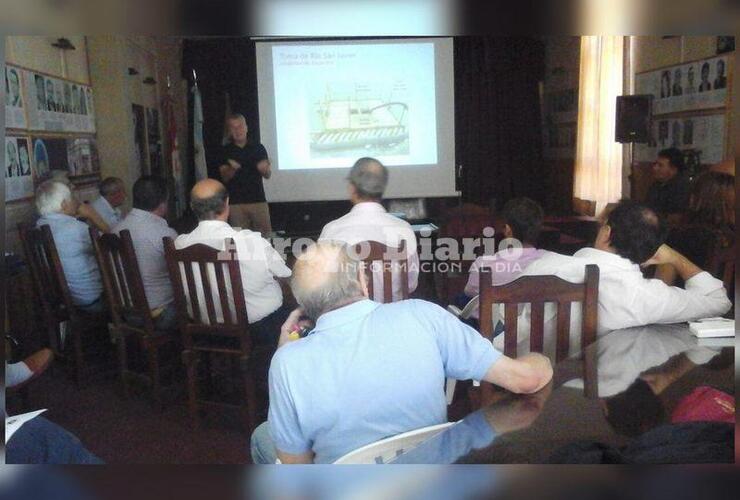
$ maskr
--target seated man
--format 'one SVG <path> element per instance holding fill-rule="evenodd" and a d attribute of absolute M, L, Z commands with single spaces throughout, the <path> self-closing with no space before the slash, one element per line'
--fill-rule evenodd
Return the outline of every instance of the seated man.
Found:
<path fill-rule="evenodd" d="M 226 238 L 233 238 L 239 261 L 248 318 L 253 336 L 258 343 L 276 345 L 281 324 L 287 315 L 287 311 L 283 307 L 283 297 L 281 287 L 275 278 L 288 278 L 292 273 L 275 249 L 258 232 L 245 229 L 238 231 L 228 224 L 229 211 L 229 199 L 227 191 L 223 184 L 213 179 L 207 179 L 197 182 L 191 192 L 191 208 L 199 220 L 199 224 L 191 233 L 178 236 L 175 242 L 176 248 L 181 249 L 199 243 L 223 250 Z M 205 304 L 201 300 L 200 306 L 205 309 Z"/>
<path fill-rule="evenodd" d="M 630 200 L 621 200 L 607 216 L 597 235 L 593 248 L 583 248 L 570 257 L 552 253 L 539 259 L 528 266 L 523 275 L 555 275 L 571 282 L 583 282 L 586 264 L 597 264 L 600 271 L 597 332 L 601 334 L 612 330 L 658 323 L 678 323 L 722 315 L 732 307 L 722 282 L 696 266 L 682 255 L 663 243 L 666 233 L 661 219 L 651 209 Z M 660 279 L 645 279 L 639 267 L 653 264 L 671 264 L 685 283 L 685 289 L 667 285 Z M 529 320 L 530 307 L 525 307 L 520 315 L 518 327 L 519 353 L 528 351 Z M 581 311 L 579 303 L 571 313 L 571 352 L 580 347 Z M 549 304 L 545 310 L 545 323 L 546 346 L 554 341 L 556 309 Z M 504 344 L 501 336 L 494 340 L 495 347 Z"/>
<path fill-rule="evenodd" d="M 103 289 L 102 281 L 87 225 L 75 218 L 79 204 L 66 184 L 51 180 L 43 183 L 36 190 L 35 204 L 40 217 L 36 224 L 38 228 L 48 224 L 51 230 L 68 285 L 72 300 L 81 310 L 89 312 L 99 312 L 105 309 L 104 300 L 101 296 Z"/>
<path fill-rule="evenodd" d="M 686 211 L 688 205 L 690 193 L 690 184 L 688 179 L 684 174 L 684 165 L 683 154 L 676 148 L 668 148 L 660 151 L 652 169 L 655 182 L 650 186 L 644 203 L 658 214 L 669 217 L 669 222 L 675 222 L 678 217 Z"/>
<path fill-rule="evenodd" d="M 348 189 L 353 208 L 349 213 L 329 223 L 323 229 L 318 241 L 336 241 L 352 245 L 365 241 L 375 241 L 397 249 L 403 239 L 406 244 L 406 250 L 408 257 L 409 293 L 413 292 L 418 285 L 419 263 L 416 238 L 410 224 L 388 213 L 380 203 L 388 182 L 389 175 L 387 169 L 378 161 L 372 158 L 361 158 L 353 165 L 348 177 L 349 185 Z M 374 275 L 374 300 L 383 301 L 382 272 L 378 271 Z M 401 297 L 401 284 L 396 274 L 392 274 L 393 296 L 395 301 Z"/>
<path fill-rule="evenodd" d="M 301 308 L 293 312 L 281 330 L 281 346 L 273 358 L 269 376 L 270 404 L 268 421 L 257 428 L 252 436 L 252 455 L 255 463 L 274 463 L 277 457 L 284 463 L 330 463 L 352 450 L 384 438 L 422 427 L 447 422 L 444 378 L 485 380 L 517 393 L 537 392 L 551 380 L 552 369 L 548 359 L 534 353 L 515 360 L 504 356 L 477 332 L 437 305 L 418 300 L 379 304 L 368 299 L 366 277 L 345 245 L 324 241 L 311 247 L 296 261 L 292 290 Z M 293 342 L 290 333 L 303 313 L 316 321 L 314 329 L 304 338 Z"/>
<path fill-rule="evenodd" d="M 89 203 L 111 229 L 122 220 L 120 207 L 121 207 L 126 199 L 126 194 L 125 187 L 121 179 L 114 177 L 108 177 L 101 181 L 99 185 L 100 196 L 92 202 Z"/>
<path fill-rule="evenodd" d="M 177 233 L 169 227 L 165 218 L 168 208 L 168 191 L 166 182 L 161 178 L 153 176 L 144 176 L 137 180 L 133 187 L 133 208 L 122 222 L 113 227 L 113 232 L 118 233 L 127 229 L 131 235 L 148 303 L 158 329 L 169 330 L 176 326 L 177 318 L 172 287 L 164 254 L 163 237 L 176 239 Z"/>
<path fill-rule="evenodd" d="M 505 204 L 502 214 L 504 224 L 504 238 L 516 240 L 521 247 L 501 250 L 495 254 L 478 257 L 475 262 L 471 265 L 469 278 L 465 290 L 465 294 L 469 299 L 479 295 L 480 269 L 491 269 L 493 282 L 496 286 L 508 283 L 516 279 L 530 263 L 550 253 L 546 251 L 535 248 L 543 224 L 544 214 L 542 207 L 534 201 L 526 197 L 511 200 Z M 478 308 L 471 316 L 478 319 Z"/>

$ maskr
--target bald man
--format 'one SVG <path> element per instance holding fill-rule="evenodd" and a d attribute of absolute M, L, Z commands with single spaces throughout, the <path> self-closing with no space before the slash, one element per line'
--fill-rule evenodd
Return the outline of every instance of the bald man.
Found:
<path fill-rule="evenodd" d="M 514 360 L 503 355 L 477 332 L 437 305 L 419 300 L 382 304 L 368 300 L 367 284 L 358 262 L 345 245 L 324 241 L 311 247 L 296 261 L 291 287 L 301 308 L 293 312 L 281 329 L 280 347 L 272 360 L 269 377 L 270 403 L 268 422 L 259 426 L 251 437 L 252 456 L 255 463 L 274 463 L 277 457 L 284 463 L 331 463 L 352 450 L 387 437 L 423 427 L 447 422 L 444 388 L 446 378 L 484 380 L 518 393 L 535 393 L 551 381 L 552 371 L 549 359 L 537 354 L 530 354 Z M 295 341 L 291 335 L 302 315 L 315 321 L 315 327 L 305 337 Z"/>
<path fill-rule="evenodd" d="M 405 241 L 408 260 L 409 292 L 413 292 L 418 285 L 419 265 L 416 237 L 409 223 L 387 213 L 381 202 L 390 177 L 385 165 L 373 158 L 366 157 L 358 159 L 351 169 L 348 178 L 348 194 L 353 207 L 349 213 L 329 223 L 323 229 L 318 241 L 335 241 L 352 245 L 366 241 L 375 241 L 397 249 L 401 242 Z M 374 274 L 374 300 L 383 302 L 382 270 L 377 270 Z M 401 296 L 401 283 L 397 272 L 393 272 L 392 277 L 393 300 L 399 300 Z"/>
<path fill-rule="evenodd" d="M 220 250 L 225 250 L 225 239 L 230 238 L 234 240 L 239 261 L 248 318 L 253 336 L 258 343 L 276 346 L 281 325 L 284 321 L 289 311 L 283 308 L 283 298 L 281 289 L 277 279 L 291 277 L 291 272 L 280 255 L 259 233 L 246 229 L 238 230 L 229 225 L 228 220 L 230 212 L 228 192 L 223 184 L 213 179 L 206 179 L 195 184 L 191 192 L 191 208 L 200 222 L 192 233 L 180 235 L 175 241 L 175 245 L 178 249 L 201 243 Z"/>

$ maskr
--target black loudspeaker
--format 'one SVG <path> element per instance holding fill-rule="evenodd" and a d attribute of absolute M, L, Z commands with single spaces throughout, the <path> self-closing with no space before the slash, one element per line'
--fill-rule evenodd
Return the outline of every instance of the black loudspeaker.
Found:
<path fill-rule="evenodd" d="M 616 107 L 616 118 L 615 141 L 621 143 L 647 143 L 651 142 L 652 101 L 653 95 L 627 95 L 625 96 L 617 96 Z"/>

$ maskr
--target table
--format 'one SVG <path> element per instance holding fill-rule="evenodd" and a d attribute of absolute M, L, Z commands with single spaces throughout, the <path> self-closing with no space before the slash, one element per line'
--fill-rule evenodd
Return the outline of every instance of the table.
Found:
<path fill-rule="evenodd" d="M 674 325 L 656 325 L 612 331 L 601 337 L 584 351 L 584 356 L 592 356 L 594 369 L 582 377 L 582 361 L 576 357 L 568 359 L 555 366 L 553 383 L 538 393 L 530 396 L 516 396 L 500 391 L 482 391 L 481 409 L 470 414 L 455 425 L 397 457 L 393 463 L 548 463 L 561 458 L 566 446 L 572 446 L 576 443 L 598 443 L 616 449 L 633 443 L 637 437 L 670 421 L 673 411 L 684 398 L 700 386 L 711 386 L 734 396 L 734 338 L 699 341 L 689 333 L 687 324 Z M 590 381 L 597 387 L 593 398 L 585 397 L 584 388 Z"/>

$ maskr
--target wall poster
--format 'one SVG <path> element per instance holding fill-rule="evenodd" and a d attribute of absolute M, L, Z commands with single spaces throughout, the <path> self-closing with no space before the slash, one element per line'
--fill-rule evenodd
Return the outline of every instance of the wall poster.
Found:
<path fill-rule="evenodd" d="M 653 114 L 658 115 L 662 114 L 703 109 L 725 107 L 727 103 L 728 91 L 728 56 L 718 56 L 703 60 L 681 64 L 639 74 L 635 78 L 635 94 L 648 94 L 653 95 Z"/>
<path fill-rule="evenodd" d="M 6 202 L 26 198 L 33 196 L 34 189 L 33 172 L 30 159 L 29 140 L 27 137 L 23 137 L 5 136 L 5 196 Z"/>
<path fill-rule="evenodd" d="M 24 105 L 25 101 L 22 91 L 22 78 L 23 73 L 21 69 L 6 64 L 5 71 L 5 128 L 16 128 L 23 129 L 27 128 L 27 123 Z"/>
<path fill-rule="evenodd" d="M 83 84 L 24 70 L 26 86 L 26 94 L 28 98 L 28 128 L 35 131 L 95 133 L 95 123 L 92 87 Z"/>
<path fill-rule="evenodd" d="M 640 162 L 654 162 L 658 152 L 663 149 L 675 147 L 683 151 L 688 150 L 694 150 L 699 156 L 699 164 L 713 164 L 722 161 L 724 156 L 725 114 L 716 114 L 714 115 L 690 116 L 671 118 L 653 118 L 653 124 L 652 135 L 655 140 L 653 144 L 635 144 L 635 159 Z"/>

